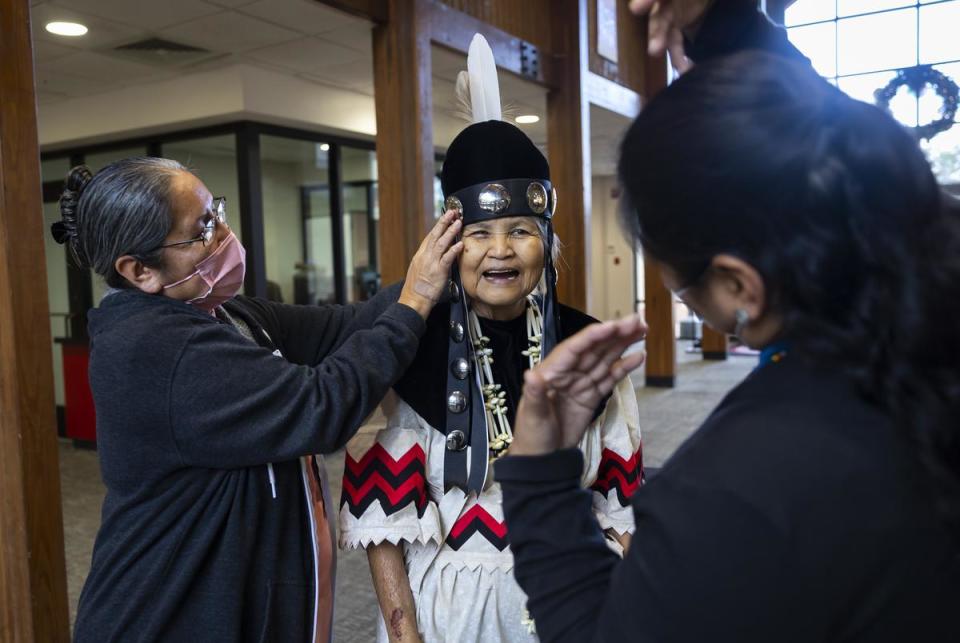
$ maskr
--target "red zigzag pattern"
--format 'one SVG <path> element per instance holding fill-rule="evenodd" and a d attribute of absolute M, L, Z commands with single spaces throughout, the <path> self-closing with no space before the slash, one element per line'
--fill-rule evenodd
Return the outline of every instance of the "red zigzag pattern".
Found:
<path fill-rule="evenodd" d="M 341 505 L 347 504 L 351 513 L 359 518 L 374 500 L 379 499 L 386 515 L 394 513 L 411 503 L 416 503 L 418 515 L 422 515 L 427 503 L 425 468 L 425 454 L 419 443 L 413 446 L 398 459 L 394 459 L 380 443 L 375 443 L 358 462 L 347 453 L 345 460 Z"/>
<path fill-rule="evenodd" d="M 606 496 L 610 488 L 615 488 L 619 499 L 622 505 L 628 505 L 630 499 L 642 482 L 642 445 L 630 458 L 624 459 L 610 448 L 602 451 L 596 482 L 590 488 Z"/>
<path fill-rule="evenodd" d="M 455 523 L 446 541 L 451 548 L 458 551 L 475 533 L 479 533 L 499 550 L 503 551 L 508 545 L 507 530 L 505 523 L 498 521 L 489 514 L 480 504 L 476 504 L 460 516 Z"/>

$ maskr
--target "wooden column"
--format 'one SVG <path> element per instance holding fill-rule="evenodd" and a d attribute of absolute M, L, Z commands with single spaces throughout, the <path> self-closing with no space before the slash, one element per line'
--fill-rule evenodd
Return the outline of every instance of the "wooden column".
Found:
<path fill-rule="evenodd" d="M 380 211 L 381 254 L 380 259 L 383 283 L 391 283 L 405 277 L 407 264 L 434 221 L 435 209 L 433 194 L 434 154 L 432 135 L 432 89 L 430 43 L 427 22 L 428 13 L 423 0 L 387 0 L 387 21 L 374 27 L 373 48 L 377 133 L 376 146 Z"/>
<path fill-rule="evenodd" d="M 68 641 L 69 633 L 58 461 L 44 251 L 37 128 L 30 27 L 30 0 L 0 0 L 0 158 L 0 641 Z"/>
<path fill-rule="evenodd" d="M 560 263 L 558 288 L 560 301 L 579 310 L 589 309 L 590 257 L 591 170 L 589 105 L 584 85 L 588 71 L 587 0 L 563 0 L 555 3 L 549 17 L 552 22 L 552 41 L 557 62 L 551 70 L 551 80 L 555 82 L 547 96 L 547 140 L 552 182 L 558 186 L 558 207 L 554 225 L 563 245 L 563 257 Z"/>
<path fill-rule="evenodd" d="M 646 343 L 647 357 L 645 367 L 646 385 L 653 387 L 671 387 L 675 386 L 676 368 L 676 350 L 675 327 L 673 309 L 673 294 L 663 286 L 659 269 L 655 264 L 648 260 L 644 264 L 645 316 L 649 328 Z"/>
<path fill-rule="evenodd" d="M 658 267 L 652 261 L 644 260 L 645 286 L 645 313 L 649 329 L 646 344 L 647 355 L 646 368 L 646 386 L 671 387 L 675 386 L 676 370 L 676 346 L 673 295 L 663 286 Z M 645 70 L 645 86 L 644 102 L 649 101 L 653 96 L 667 85 L 668 66 L 665 58 L 648 58 Z"/>
<path fill-rule="evenodd" d="M 704 359 L 709 360 L 726 360 L 728 356 L 728 343 L 726 334 L 714 330 L 704 324 L 702 338 L 702 354 Z"/>

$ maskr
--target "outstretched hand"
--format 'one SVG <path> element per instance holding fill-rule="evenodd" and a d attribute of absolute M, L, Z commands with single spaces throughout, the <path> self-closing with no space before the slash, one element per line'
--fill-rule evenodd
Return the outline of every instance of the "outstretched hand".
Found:
<path fill-rule="evenodd" d="M 640 351 L 624 356 L 624 351 L 631 345 L 645 337 L 648 326 L 636 315 L 621 320 L 591 325 L 555 347 L 540 365 L 525 372 L 523 393 L 517 413 L 512 444 L 509 450 L 510 455 L 542 455 L 557 449 L 576 446 L 584 434 L 597 406 L 613 389 L 617 382 L 643 363 L 646 353 Z"/>
<path fill-rule="evenodd" d="M 683 43 L 683 31 L 695 25 L 702 19 L 713 0 L 631 0 L 629 8 L 635 15 L 648 16 L 648 53 L 653 56 L 661 56 L 665 51 L 669 52 L 672 64 L 681 74 L 693 66 L 686 56 Z"/>

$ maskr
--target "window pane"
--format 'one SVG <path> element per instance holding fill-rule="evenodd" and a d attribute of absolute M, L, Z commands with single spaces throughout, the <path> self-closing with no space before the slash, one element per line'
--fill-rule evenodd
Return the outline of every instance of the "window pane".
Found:
<path fill-rule="evenodd" d="M 817 72 L 826 77 L 836 76 L 836 22 L 819 24 L 788 29 L 788 36 L 791 42 L 805 55 L 810 58 L 813 65 Z"/>
<path fill-rule="evenodd" d="M 841 17 L 867 13 L 872 12 L 915 5 L 915 1 L 905 0 L 837 0 L 838 15 Z M 827 4 L 829 0 L 823 0 Z"/>
<path fill-rule="evenodd" d="M 376 187 L 377 166 L 375 152 L 343 146 L 341 150 L 341 173 L 343 184 L 342 202 L 343 206 L 343 237 L 347 287 L 346 294 L 348 302 L 364 300 L 376 293 L 379 288 L 379 269 L 378 265 L 379 245 L 378 225 L 379 217 Z"/>
<path fill-rule="evenodd" d="M 115 161 L 127 158 L 136 157 L 141 157 L 146 155 L 146 146 L 138 146 L 136 147 L 123 148 L 90 154 L 84 155 L 84 163 L 95 173 L 107 165 Z"/>
<path fill-rule="evenodd" d="M 834 2 L 823 0 L 798 0 L 785 10 L 785 26 L 790 26 L 826 20 L 831 20 L 836 17 Z"/>
<path fill-rule="evenodd" d="M 850 96 L 868 103 L 875 104 L 874 92 L 886 86 L 895 76 L 895 72 L 882 72 L 850 77 L 841 77 L 838 82 L 839 87 Z M 894 117 L 905 125 L 914 126 L 916 122 L 917 100 L 907 88 L 903 87 L 890 102 L 890 109 Z"/>
<path fill-rule="evenodd" d="M 838 55 L 840 75 L 909 67 L 917 65 L 917 52 L 916 29 L 917 11 L 915 8 L 867 16 L 838 20 L 838 36 L 839 46 Z"/>
<path fill-rule="evenodd" d="M 41 178 L 43 182 L 64 181 L 71 167 L 69 157 L 60 157 L 42 161 L 41 166 Z"/>
<path fill-rule="evenodd" d="M 930 86 L 926 87 L 919 100 L 919 122 L 924 124 L 937 120 L 941 117 L 941 111 L 943 107 L 943 100 Z M 952 63 L 950 64 L 935 66 L 934 69 L 957 81 L 960 76 L 960 63 Z M 956 130 L 959 126 L 954 126 Z"/>
<path fill-rule="evenodd" d="M 956 1 L 920 8 L 920 63 L 933 63 L 960 60 L 960 1 Z"/>
<path fill-rule="evenodd" d="M 333 228 L 330 210 L 329 161 L 328 151 L 316 142 L 263 135 L 261 139 L 261 169 L 263 198 L 265 259 L 268 287 L 286 303 L 305 304 L 332 303 L 336 301 Z"/>
<path fill-rule="evenodd" d="M 164 157 L 179 161 L 194 173 L 206 186 L 215 197 L 226 196 L 227 221 L 235 235 L 242 241 L 236 161 L 236 137 L 232 134 L 225 135 L 165 143 L 161 146 L 161 153 Z"/>

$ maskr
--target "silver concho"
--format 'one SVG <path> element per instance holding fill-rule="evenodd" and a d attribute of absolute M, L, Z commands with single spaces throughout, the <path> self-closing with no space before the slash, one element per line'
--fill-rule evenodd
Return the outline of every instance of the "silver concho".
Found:
<path fill-rule="evenodd" d="M 463 209 L 461 201 L 455 196 L 451 195 L 445 199 L 444 206 L 445 211 L 452 210 L 456 211 L 458 215 L 462 215 Z"/>
<path fill-rule="evenodd" d="M 459 343 L 463 341 L 464 337 L 464 330 L 463 326 L 459 322 L 451 321 L 450 324 L 450 331 L 451 337 L 455 342 Z"/>
<path fill-rule="evenodd" d="M 540 182 L 533 182 L 529 184 L 526 192 L 527 204 L 531 211 L 536 214 L 541 214 L 547 209 L 548 203 L 548 196 L 545 188 Z"/>
<path fill-rule="evenodd" d="M 455 281 L 451 280 L 448 284 L 448 289 L 450 300 L 454 302 L 460 302 L 460 291 L 459 287 Z"/>
<path fill-rule="evenodd" d="M 478 197 L 478 205 L 484 211 L 497 214 L 503 212 L 510 206 L 511 198 L 507 189 L 502 184 L 492 183 L 483 188 Z"/>
<path fill-rule="evenodd" d="M 451 371 L 454 376 L 455 377 L 460 380 L 464 380 L 470 373 L 470 364 L 468 360 L 464 358 L 457 358 L 451 365 Z"/>
<path fill-rule="evenodd" d="M 446 449 L 452 451 L 459 451 L 465 448 L 466 444 L 466 439 L 462 430 L 452 430 L 446 437 Z"/>
<path fill-rule="evenodd" d="M 552 188 L 551 195 L 551 216 L 555 214 L 557 206 L 557 192 L 555 188 Z"/>
<path fill-rule="evenodd" d="M 463 393 L 459 391 L 453 391 L 448 395 L 447 404 L 448 410 L 453 413 L 461 413 L 467 408 L 467 400 Z"/>

